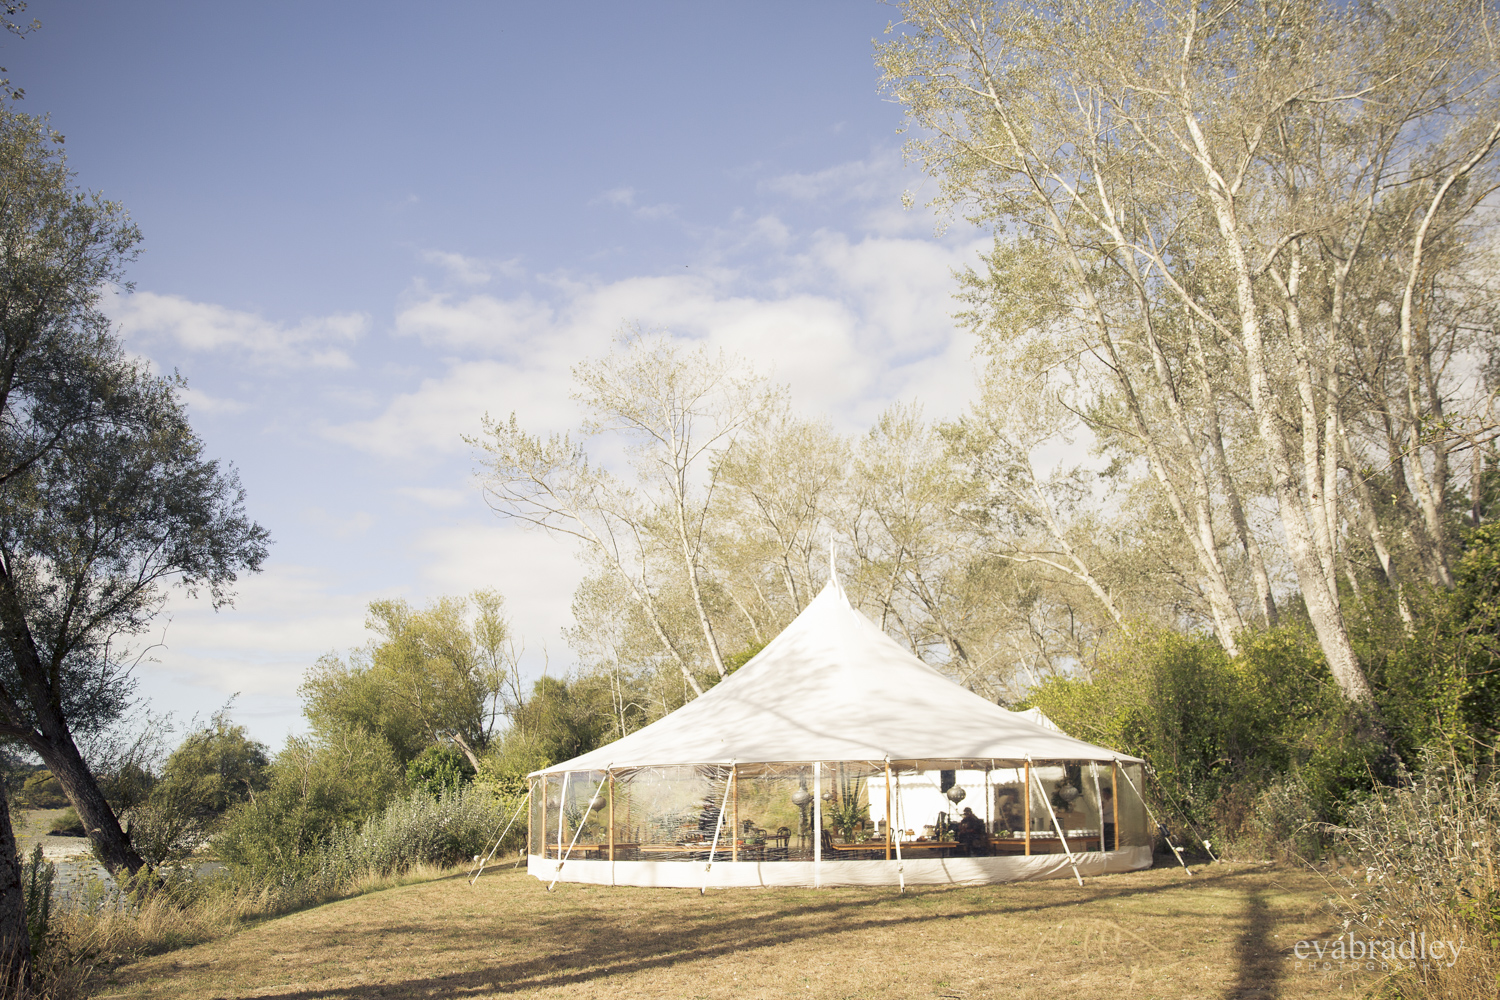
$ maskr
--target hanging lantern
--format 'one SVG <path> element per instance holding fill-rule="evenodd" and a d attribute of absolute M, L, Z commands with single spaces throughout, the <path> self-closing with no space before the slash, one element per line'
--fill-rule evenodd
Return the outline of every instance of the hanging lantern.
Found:
<path fill-rule="evenodd" d="M 589 809 L 596 812 L 604 808 L 607 804 L 607 798 L 602 794 L 596 794 L 589 802 Z"/>
<path fill-rule="evenodd" d="M 1077 788 L 1071 785 L 1067 785 L 1059 790 L 1059 795 L 1066 803 L 1071 803 L 1079 797 L 1081 793 Z"/>
<path fill-rule="evenodd" d="M 800 787 L 792 793 L 791 800 L 793 804 L 800 808 L 808 804 L 812 799 L 812 794 L 804 787 Z"/>
<path fill-rule="evenodd" d="M 947 790 L 944 794 L 955 805 L 963 800 L 966 796 L 965 790 L 961 787 L 955 785 Z"/>
<path fill-rule="evenodd" d="M 821 797 L 824 802 L 833 802 L 835 798 L 835 794 L 833 790 L 829 789 L 822 792 Z"/>

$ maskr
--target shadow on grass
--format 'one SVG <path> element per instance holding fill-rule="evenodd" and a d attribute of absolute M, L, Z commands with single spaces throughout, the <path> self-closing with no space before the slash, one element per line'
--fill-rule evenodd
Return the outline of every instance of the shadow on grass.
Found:
<path fill-rule="evenodd" d="M 923 903 L 947 901 L 953 886 L 909 890 L 907 894 L 848 899 L 832 897 L 775 911 L 727 919 L 710 913 L 683 914 L 678 924 L 632 927 L 587 925 L 591 916 L 569 909 L 549 919 L 545 917 L 532 929 L 539 936 L 551 935 L 555 945 L 548 954 L 493 964 L 482 969 L 378 984 L 366 982 L 345 987 L 297 988 L 267 991 L 258 995 L 285 1000 L 371 996 L 440 998 L 472 995 L 476 992 L 505 993 L 578 985 L 601 979 L 767 949 L 820 936 L 844 934 L 899 924 L 904 930 L 918 926 L 939 927 L 952 921 L 1074 908 L 1149 896 L 1182 888 L 1182 883 L 1174 882 L 1148 886 L 1096 884 L 1055 901 L 996 906 L 992 901 L 974 901 L 936 913 L 915 909 Z M 1194 885 L 1232 884 L 1235 872 L 1195 875 Z M 424 933 L 423 927 L 387 924 L 381 934 Z M 1259 919 L 1270 919 L 1264 902 L 1257 902 Z"/>
<path fill-rule="evenodd" d="M 1238 946 L 1239 951 L 1236 981 L 1224 994 L 1225 1000 L 1271 1000 L 1281 995 L 1280 980 L 1285 970 L 1284 956 L 1280 956 L 1268 936 L 1274 920 L 1260 890 L 1253 890 L 1246 895 L 1246 910 Z"/>

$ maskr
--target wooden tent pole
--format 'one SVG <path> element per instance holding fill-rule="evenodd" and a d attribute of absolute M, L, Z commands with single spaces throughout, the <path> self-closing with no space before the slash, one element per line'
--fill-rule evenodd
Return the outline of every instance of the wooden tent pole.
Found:
<path fill-rule="evenodd" d="M 892 810 L 891 767 L 889 756 L 885 760 L 886 808 L 885 860 L 891 860 L 892 830 L 894 823 L 894 818 Z"/>
<path fill-rule="evenodd" d="M 1027 856 L 1031 855 L 1031 801 L 1032 797 L 1031 786 L 1031 763 L 1029 759 L 1025 762 L 1025 775 L 1026 791 L 1024 813 L 1025 835 L 1025 847 L 1024 852 Z"/>
<path fill-rule="evenodd" d="M 1119 764 L 1117 760 L 1112 762 L 1112 772 L 1111 777 L 1114 832 L 1113 850 L 1118 850 L 1120 846 L 1120 834 L 1119 805 L 1120 797 L 1118 789 L 1119 769 Z"/>
<path fill-rule="evenodd" d="M 993 833 L 993 827 L 991 819 L 992 795 L 990 785 L 990 777 L 993 766 L 993 761 L 989 761 L 984 774 L 985 816 L 985 828 L 986 844 L 988 844 L 988 839 Z"/>
<path fill-rule="evenodd" d="M 813 767 L 814 786 L 813 791 L 813 841 L 815 872 L 815 888 L 821 888 L 822 834 L 821 782 L 822 778 L 821 762 L 814 762 Z"/>
<path fill-rule="evenodd" d="M 557 856 L 561 859 L 563 855 L 563 845 L 565 821 L 565 805 L 569 779 L 571 772 L 564 772 L 559 797 L 558 809 L 559 813 L 559 822 L 557 848 Z"/>

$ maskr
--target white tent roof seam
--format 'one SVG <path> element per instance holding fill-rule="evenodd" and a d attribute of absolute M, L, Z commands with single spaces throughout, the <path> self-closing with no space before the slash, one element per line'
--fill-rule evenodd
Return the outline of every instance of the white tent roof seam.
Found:
<path fill-rule="evenodd" d="M 909 652 L 851 605 L 836 580 L 832 580 L 789 626 L 743 667 L 696 699 L 650 725 L 594 751 L 532 773 L 538 774 L 655 766 L 857 761 L 1116 761 L 1138 763 L 1139 759 L 1079 740 L 1018 713 L 1010 712 L 953 682 Z"/>

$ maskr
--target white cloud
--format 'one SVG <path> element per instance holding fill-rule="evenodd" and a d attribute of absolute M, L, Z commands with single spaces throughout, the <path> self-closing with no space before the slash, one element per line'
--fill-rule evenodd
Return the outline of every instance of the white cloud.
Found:
<path fill-rule="evenodd" d="M 418 337 L 423 344 L 458 349 L 488 348 L 498 351 L 517 348 L 546 331 L 553 318 L 552 308 L 525 295 L 508 300 L 485 295 L 475 295 L 457 302 L 444 295 L 431 295 L 411 303 L 397 314 L 396 329 L 399 334 Z"/>
<path fill-rule="evenodd" d="M 505 611 L 528 651 L 524 661 L 529 673 L 541 673 L 543 646 L 552 660 L 553 671 L 569 661 L 561 630 L 572 625 L 571 604 L 574 592 L 583 577 L 583 567 L 575 557 L 576 548 L 571 540 L 556 538 L 492 516 L 459 521 L 424 531 L 413 543 L 422 561 L 422 579 L 428 593 L 462 595 L 479 588 L 493 588 L 506 597 Z"/>
<path fill-rule="evenodd" d="M 149 345 L 166 341 L 191 352 L 232 354 L 260 366 L 279 368 L 306 366 L 346 369 L 354 365 L 348 351 L 366 331 L 370 322 L 365 314 L 353 313 L 307 318 L 291 327 L 251 313 L 194 301 L 178 296 L 138 291 L 132 294 L 114 294 L 106 303 L 107 310 L 132 344 Z"/>
<path fill-rule="evenodd" d="M 428 249 L 422 253 L 422 259 L 441 268 L 454 280 L 467 285 L 479 285 L 486 284 L 497 276 L 520 277 L 523 273 L 516 260 L 499 260 L 467 256 L 462 254 Z"/>
<path fill-rule="evenodd" d="M 871 200 L 890 193 L 893 187 L 899 189 L 899 184 L 893 184 L 893 179 L 901 176 L 900 154 L 893 151 L 875 155 L 868 159 L 845 162 L 819 171 L 789 173 L 766 179 L 759 184 L 762 189 L 802 201 L 822 201 L 832 198 L 842 201 Z"/>
<path fill-rule="evenodd" d="M 223 704 L 234 693 L 243 695 L 235 709 L 235 718 L 249 723 L 253 736 L 275 746 L 290 725 L 300 729 L 297 691 L 304 673 L 322 654 L 332 651 L 342 653 L 367 642 L 364 626 L 365 610 L 370 599 L 395 595 L 395 591 L 341 592 L 332 572 L 289 564 L 272 564 L 263 572 L 240 580 L 234 607 L 215 612 L 205 599 L 190 600 L 177 591 L 171 599 L 162 643 L 135 672 L 155 712 L 170 710 L 185 718 Z"/>
<path fill-rule="evenodd" d="M 191 412 L 204 415 L 231 415 L 243 412 L 249 408 L 248 404 L 231 398 L 214 396 L 204 391 L 189 386 L 181 390 L 180 394 Z"/>
<path fill-rule="evenodd" d="M 463 348 L 481 357 L 449 360 L 446 369 L 396 397 L 373 419 L 328 426 L 323 433 L 331 439 L 383 457 L 408 459 L 466 451 L 460 435 L 476 433 L 484 412 L 501 419 L 513 412 L 532 431 L 561 431 L 576 425 L 580 412 L 571 399 L 571 368 L 583 359 L 605 353 L 624 324 L 633 323 L 711 345 L 748 359 L 760 370 L 789 385 L 799 408 L 828 415 L 843 431 L 861 430 L 891 402 L 918 397 L 932 416 L 955 415 L 972 395 L 971 339 L 952 322 L 952 269 L 974 259 L 982 244 L 881 237 L 852 240 L 837 233 L 817 233 L 797 253 L 780 257 L 771 280 L 757 286 L 740 273 L 720 266 L 694 275 L 645 276 L 593 283 L 556 275 L 534 290 L 508 299 L 480 293 L 463 299 L 437 293 L 413 299 L 397 315 L 396 330 L 431 345 Z"/>
<path fill-rule="evenodd" d="M 595 204 L 601 203 L 626 210 L 635 217 L 645 220 L 653 220 L 674 217 L 677 211 L 677 206 L 665 203 L 643 205 L 637 202 L 637 192 L 629 186 L 621 186 L 601 193 L 595 200 Z"/>
<path fill-rule="evenodd" d="M 328 426 L 323 429 L 324 437 L 383 457 L 413 459 L 469 451 L 461 436 L 479 434 L 485 413 L 502 420 L 512 412 L 525 415 L 528 426 L 536 430 L 565 429 L 578 421 L 578 407 L 570 400 L 566 364 L 559 375 L 556 365 L 537 367 L 482 360 L 453 363 L 444 376 L 424 379 L 415 390 L 397 396 L 381 414 L 371 420 Z"/>
<path fill-rule="evenodd" d="M 302 512 L 302 519 L 320 530 L 325 534 L 340 538 L 349 538 L 364 534 L 377 522 L 375 516 L 368 512 L 362 510 L 345 513 L 332 514 L 321 507 L 309 507 Z"/>
<path fill-rule="evenodd" d="M 403 487 L 395 491 L 398 495 L 407 496 L 428 507 L 441 510 L 449 510 L 474 503 L 477 495 L 477 490 L 473 489 L 464 490 L 447 488 Z"/>

